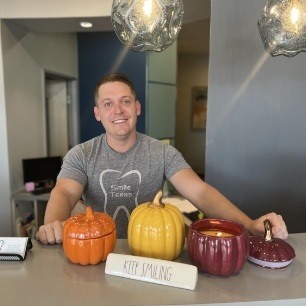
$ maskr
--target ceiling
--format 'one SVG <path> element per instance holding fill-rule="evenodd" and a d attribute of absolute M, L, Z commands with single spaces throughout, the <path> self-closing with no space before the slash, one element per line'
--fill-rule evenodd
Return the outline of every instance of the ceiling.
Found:
<path fill-rule="evenodd" d="M 183 0 L 184 4 L 184 14 L 183 25 L 178 38 L 178 49 L 179 53 L 208 53 L 209 47 L 210 21 L 210 0 Z M 5 19 L 6 23 L 14 23 L 24 28 L 28 31 L 36 33 L 69 33 L 86 32 L 109 31 L 113 31 L 113 29 L 110 16 L 106 17 L 86 17 L 85 19 L 81 17 L 69 18 L 26 18 Z M 89 21 L 93 23 L 93 28 L 87 29 L 81 28 L 79 24 L 82 21 Z"/>
<path fill-rule="evenodd" d="M 183 25 L 178 37 L 178 53 L 189 53 L 193 54 L 198 53 L 209 53 L 210 26 L 210 19 L 209 18 L 200 20 L 190 23 L 183 24 Z"/>

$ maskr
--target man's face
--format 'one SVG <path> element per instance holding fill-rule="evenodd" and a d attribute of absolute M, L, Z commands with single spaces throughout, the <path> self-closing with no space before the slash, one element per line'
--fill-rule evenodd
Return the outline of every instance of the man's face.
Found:
<path fill-rule="evenodd" d="M 108 135 L 112 137 L 120 138 L 125 137 L 136 131 L 137 116 L 141 114 L 141 107 L 139 101 L 137 101 L 131 92 L 129 86 L 121 82 L 109 82 L 100 86 L 97 104 L 94 108 L 94 112 L 96 120 L 102 123 Z"/>

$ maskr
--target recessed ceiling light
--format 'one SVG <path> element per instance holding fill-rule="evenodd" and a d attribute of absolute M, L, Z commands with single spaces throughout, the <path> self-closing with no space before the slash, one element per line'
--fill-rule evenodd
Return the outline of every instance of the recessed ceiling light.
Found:
<path fill-rule="evenodd" d="M 86 28 L 90 28 L 94 25 L 90 22 L 80 22 L 81 27 Z"/>

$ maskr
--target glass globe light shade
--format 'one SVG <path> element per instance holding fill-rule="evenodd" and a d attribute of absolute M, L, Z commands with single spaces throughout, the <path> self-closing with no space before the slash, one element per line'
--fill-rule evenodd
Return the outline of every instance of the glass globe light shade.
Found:
<path fill-rule="evenodd" d="M 301 30 L 305 27 L 306 21 L 305 8 L 303 5 L 303 3 L 296 0 L 294 1 L 295 0 L 291 1 L 289 5 L 285 8 L 281 17 L 281 22 L 283 26 L 286 31 L 295 33 L 298 35 Z"/>
<path fill-rule="evenodd" d="M 135 51 L 162 51 L 168 47 L 174 42 L 178 35 L 182 25 L 183 15 L 183 4 L 182 0 L 113 0 L 111 19 L 115 32 L 121 42 L 129 46 Z"/>
<path fill-rule="evenodd" d="M 268 0 L 268 1 L 258 21 L 258 28 L 266 51 L 273 56 L 282 55 L 292 57 L 301 52 L 306 52 L 306 8 L 304 0 Z"/>

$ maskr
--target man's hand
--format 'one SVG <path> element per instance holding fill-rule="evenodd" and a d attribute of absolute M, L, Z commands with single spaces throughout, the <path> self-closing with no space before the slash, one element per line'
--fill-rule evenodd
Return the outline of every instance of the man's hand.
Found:
<path fill-rule="evenodd" d="M 250 230 L 253 235 L 262 236 L 263 236 L 265 232 L 264 225 L 264 220 L 268 219 L 271 223 L 272 227 L 272 233 L 274 238 L 279 238 L 284 240 L 288 238 L 288 233 L 286 225 L 281 215 L 278 215 L 274 213 L 269 213 L 253 221 L 251 225 Z"/>
<path fill-rule="evenodd" d="M 44 244 L 50 244 L 61 243 L 62 241 L 62 228 L 64 224 L 64 222 L 60 221 L 53 221 L 55 222 L 50 223 L 40 226 L 39 230 L 36 234 L 36 239 L 40 241 Z"/>

